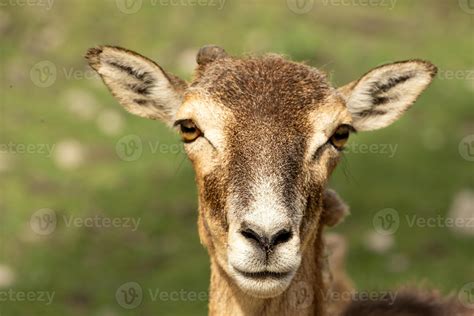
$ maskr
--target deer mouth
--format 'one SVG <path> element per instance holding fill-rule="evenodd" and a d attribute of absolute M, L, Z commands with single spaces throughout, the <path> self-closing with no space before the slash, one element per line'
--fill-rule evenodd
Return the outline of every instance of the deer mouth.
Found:
<path fill-rule="evenodd" d="M 275 272 L 264 270 L 265 271 L 253 272 L 248 272 L 237 269 L 235 269 L 237 272 L 244 276 L 248 278 L 255 279 L 269 279 L 267 278 L 276 279 L 282 279 L 288 276 L 291 272 Z"/>
<path fill-rule="evenodd" d="M 268 298 L 280 295 L 284 291 L 288 288 L 295 273 L 295 271 L 275 272 L 276 271 L 263 270 L 256 272 L 250 272 L 232 267 L 232 271 L 231 274 L 239 287 L 247 294 L 259 298 Z"/>

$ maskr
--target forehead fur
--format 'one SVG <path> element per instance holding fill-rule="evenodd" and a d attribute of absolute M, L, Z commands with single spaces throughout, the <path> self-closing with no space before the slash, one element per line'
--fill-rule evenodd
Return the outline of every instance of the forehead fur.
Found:
<path fill-rule="evenodd" d="M 266 55 L 262 57 L 251 57 L 239 59 L 227 57 L 199 67 L 196 78 L 190 90 L 190 96 L 195 95 L 198 90 L 218 104 L 232 112 L 231 119 L 225 116 L 226 126 L 223 134 L 226 140 L 226 167 L 219 170 L 221 179 L 228 179 L 227 184 L 239 202 L 240 207 L 245 209 L 254 197 L 254 182 L 271 175 L 274 180 L 272 187 L 281 202 L 291 210 L 303 192 L 299 179 L 303 166 L 307 140 L 313 132 L 312 113 L 321 109 L 328 110 L 328 106 L 333 106 L 334 90 L 329 84 L 324 73 L 306 65 L 289 61 L 277 55 Z M 208 189 L 212 183 L 208 180 L 204 187 Z"/>
<path fill-rule="evenodd" d="M 292 117 L 301 116 L 301 111 L 310 110 L 323 101 L 330 93 L 332 89 L 327 81 L 325 74 L 316 69 L 300 63 L 289 61 L 277 55 L 266 55 L 262 57 L 251 57 L 239 59 L 230 57 L 217 60 L 203 67 L 199 67 L 197 71 L 197 77 L 191 86 L 203 89 L 214 99 L 241 115 L 250 114 L 254 116 L 260 115 L 266 117 L 277 115 L 281 117 L 288 115 Z"/>

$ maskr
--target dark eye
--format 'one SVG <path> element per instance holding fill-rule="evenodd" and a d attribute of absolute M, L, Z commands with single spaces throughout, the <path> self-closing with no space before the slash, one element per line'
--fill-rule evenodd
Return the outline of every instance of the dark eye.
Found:
<path fill-rule="evenodd" d="M 342 150 L 344 146 L 347 142 L 351 131 L 353 130 L 351 126 L 349 125 L 340 125 L 336 130 L 329 140 L 332 145 L 338 150 Z"/>
<path fill-rule="evenodd" d="M 202 135 L 202 133 L 192 120 L 187 119 L 185 120 L 181 120 L 176 122 L 175 125 L 179 126 L 181 138 L 185 143 L 189 143 L 192 142 L 198 138 Z"/>

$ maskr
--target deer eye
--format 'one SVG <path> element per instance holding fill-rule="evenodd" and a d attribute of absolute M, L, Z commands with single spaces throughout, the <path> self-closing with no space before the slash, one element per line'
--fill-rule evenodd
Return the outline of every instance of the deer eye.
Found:
<path fill-rule="evenodd" d="M 184 119 L 186 120 L 181 120 L 176 122 L 175 125 L 180 127 L 179 128 L 181 137 L 183 141 L 183 142 L 188 143 L 192 142 L 201 136 L 202 136 L 202 134 L 201 130 L 197 127 L 193 121 L 189 119 Z"/>
<path fill-rule="evenodd" d="M 344 145 L 347 143 L 350 133 L 353 129 L 350 125 L 345 125 L 345 124 L 339 126 L 331 137 L 329 141 L 335 148 L 339 150 L 343 150 L 344 149 Z"/>

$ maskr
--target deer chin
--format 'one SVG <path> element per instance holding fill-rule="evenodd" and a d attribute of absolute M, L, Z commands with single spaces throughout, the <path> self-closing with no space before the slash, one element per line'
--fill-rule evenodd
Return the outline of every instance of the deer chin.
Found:
<path fill-rule="evenodd" d="M 277 296 L 283 293 L 290 285 L 296 272 L 296 270 L 277 272 L 265 270 L 254 272 L 247 272 L 231 266 L 230 269 L 230 275 L 241 290 L 248 295 L 259 298 L 269 298 Z"/>

